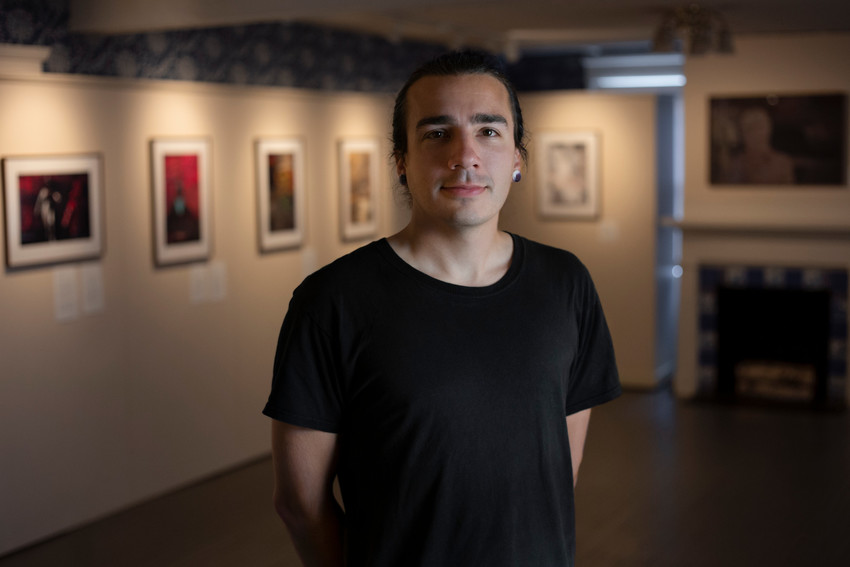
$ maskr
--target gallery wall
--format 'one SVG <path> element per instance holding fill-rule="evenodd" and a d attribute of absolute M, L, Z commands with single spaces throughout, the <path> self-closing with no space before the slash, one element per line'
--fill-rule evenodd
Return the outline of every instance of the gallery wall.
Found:
<path fill-rule="evenodd" d="M 306 91 L 49 76 L 0 79 L 0 156 L 100 153 L 103 161 L 106 252 L 98 261 L 4 271 L 0 276 L 0 455 L 0 553 L 269 452 L 268 420 L 259 414 L 268 392 L 276 334 L 294 286 L 311 270 L 361 244 L 339 238 L 337 144 L 342 138 L 369 137 L 379 141 L 381 165 L 387 165 L 390 100 L 384 95 L 324 94 Z M 212 146 L 212 255 L 207 263 L 156 268 L 153 259 L 149 142 L 155 137 L 206 136 Z M 302 139 L 305 149 L 308 221 L 303 246 L 297 250 L 261 254 L 258 249 L 253 143 L 260 137 L 291 137 Z M 92 268 L 100 275 L 104 307 L 91 313 L 81 308 L 75 318 L 57 321 L 55 293 L 68 293 L 56 281 L 71 274 L 82 307 L 83 272 Z M 382 191 L 377 232 L 385 234 L 402 225 L 404 212 L 395 207 L 391 189 Z M 192 287 L 209 276 L 204 270 L 211 265 L 218 268 L 217 296 L 206 299 Z M 380 186 L 387 188 L 389 167 L 380 167 Z"/>
<path fill-rule="evenodd" d="M 587 266 L 596 284 L 614 341 L 618 364 L 623 382 L 628 387 L 646 389 L 656 387 L 654 352 L 655 322 L 655 236 L 656 218 L 655 97 L 651 95 L 620 95 L 579 92 L 522 95 L 523 115 L 531 133 L 529 162 L 522 181 L 514 187 L 503 211 L 502 226 L 506 229 L 575 253 Z M 539 214 L 540 186 L 539 161 L 544 158 L 540 137 L 550 133 L 586 133 L 595 133 L 598 145 L 598 178 L 599 212 L 589 218 L 553 218 Z"/>

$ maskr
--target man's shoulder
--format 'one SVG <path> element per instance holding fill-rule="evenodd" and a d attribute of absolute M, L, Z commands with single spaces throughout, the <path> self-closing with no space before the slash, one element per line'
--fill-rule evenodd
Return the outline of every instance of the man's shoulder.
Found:
<path fill-rule="evenodd" d="M 356 287 L 358 283 L 368 278 L 375 273 L 375 268 L 381 261 L 380 248 L 385 245 L 383 239 L 368 243 L 334 260 L 315 271 L 306 277 L 296 290 L 296 294 L 315 295 L 322 295 L 331 294 Z"/>
<path fill-rule="evenodd" d="M 554 246 L 546 244 L 518 235 L 514 235 L 523 247 L 527 262 L 531 265 L 543 270 L 567 271 L 579 274 L 584 274 L 588 271 L 582 261 L 573 253 L 567 250 Z"/>
<path fill-rule="evenodd" d="M 361 246 L 335 259 L 315 272 L 313 275 L 319 275 L 334 274 L 350 270 L 357 270 L 365 264 L 372 263 L 378 260 L 380 256 L 380 250 L 385 244 L 385 239 L 380 239 Z"/>

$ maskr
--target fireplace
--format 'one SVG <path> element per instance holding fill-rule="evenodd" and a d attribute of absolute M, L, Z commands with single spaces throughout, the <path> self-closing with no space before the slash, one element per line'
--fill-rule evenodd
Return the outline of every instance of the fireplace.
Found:
<path fill-rule="evenodd" d="M 810 269 L 794 267 L 706 265 L 699 269 L 699 339 L 698 397 L 721 401 L 793 405 L 820 408 L 844 408 L 847 377 L 847 269 Z"/>
<path fill-rule="evenodd" d="M 722 285 L 717 290 L 717 394 L 720 399 L 732 400 L 769 401 L 821 405 L 825 402 L 829 365 L 829 292 L 825 290 L 754 288 L 739 288 Z"/>

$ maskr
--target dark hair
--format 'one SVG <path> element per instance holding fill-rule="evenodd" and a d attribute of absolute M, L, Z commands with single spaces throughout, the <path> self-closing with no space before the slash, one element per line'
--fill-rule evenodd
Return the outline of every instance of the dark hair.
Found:
<path fill-rule="evenodd" d="M 449 76 L 471 74 L 487 74 L 499 80 L 506 88 L 509 98 L 514 126 L 514 142 L 523 160 L 527 162 L 527 153 L 524 124 L 520 107 L 515 89 L 503 71 L 502 66 L 497 58 L 484 52 L 472 50 L 447 52 L 422 65 L 412 73 L 396 97 L 392 122 L 393 157 L 399 159 L 408 152 L 407 125 L 407 93 L 411 86 L 420 79 L 430 76 Z"/>

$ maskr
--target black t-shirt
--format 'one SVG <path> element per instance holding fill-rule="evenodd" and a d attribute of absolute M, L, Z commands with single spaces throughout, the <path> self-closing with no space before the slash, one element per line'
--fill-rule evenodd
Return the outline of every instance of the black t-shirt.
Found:
<path fill-rule="evenodd" d="M 271 395 L 263 413 L 287 423 L 338 434 L 340 453 L 338 474 L 345 508 L 349 567 L 482 566 L 562 567 L 574 564 L 574 509 L 571 465 L 565 416 L 613 399 L 621 393 L 612 345 L 599 300 L 587 270 L 573 254 L 513 236 L 514 252 L 510 269 L 497 283 L 484 287 L 465 287 L 446 283 L 420 273 L 398 257 L 384 238 L 363 247 L 309 276 L 295 291 L 279 337 Z"/>

